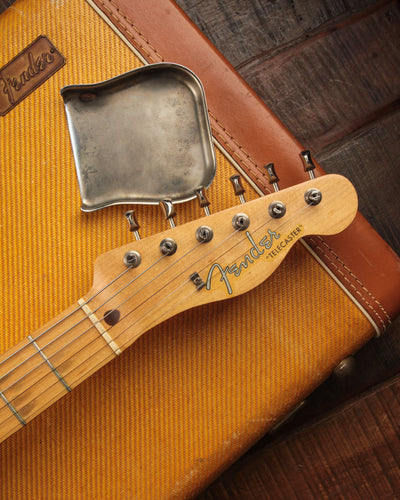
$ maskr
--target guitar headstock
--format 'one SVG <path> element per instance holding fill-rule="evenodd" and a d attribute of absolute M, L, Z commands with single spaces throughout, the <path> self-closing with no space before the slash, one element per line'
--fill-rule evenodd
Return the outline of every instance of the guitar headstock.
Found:
<path fill-rule="evenodd" d="M 272 274 L 296 242 L 304 236 L 314 234 L 334 234 L 343 230 L 352 222 L 357 210 L 357 195 L 351 183 L 340 175 L 326 175 L 289 188 L 170 229 L 161 233 L 129 244 L 100 256 L 95 265 L 94 287 L 90 295 L 104 289 L 102 301 L 105 295 L 109 296 L 107 309 L 121 309 L 122 317 L 131 315 L 131 326 L 123 328 L 143 332 L 179 312 L 199 305 L 232 297 L 246 292 L 258 285 Z"/>

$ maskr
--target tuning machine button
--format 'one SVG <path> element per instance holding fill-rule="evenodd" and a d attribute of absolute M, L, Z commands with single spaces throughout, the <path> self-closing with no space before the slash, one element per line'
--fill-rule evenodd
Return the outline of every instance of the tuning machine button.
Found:
<path fill-rule="evenodd" d="M 165 218 L 169 223 L 171 228 L 175 228 L 176 227 L 174 219 L 175 215 L 176 217 L 176 212 L 173 205 L 172 200 L 169 198 L 163 200 L 159 202 L 159 204 L 163 211 Z"/>
<path fill-rule="evenodd" d="M 200 207 L 205 211 L 206 216 L 210 216 L 210 212 L 209 207 L 210 203 L 206 195 L 206 190 L 204 186 L 200 186 L 194 190 L 195 193 L 199 202 Z"/>
<path fill-rule="evenodd" d="M 279 180 L 278 176 L 276 174 L 275 170 L 274 163 L 270 163 L 264 166 L 265 171 L 266 170 L 269 182 L 272 186 L 275 192 L 278 192 L 280 189 L 278 184 Z"/>
<path fill-rule="evenodd" d="M 310 179 L 314 179 L 315 177 L 314 171 L 315 167 L 315 166 L 312 159 L 311 154 L 309 150 L 305 150 L 300 153 L 300 156 L 303 162 L 305 172 L 308 172 Z"/>
<path fill-rule="evenodd" d="M 133 231 L 134 236 L 137 241 L 140 240 L 140 235 L 138 231 L 140 229 L 140 225 L 138 223 L 135 215 L 135 211 L 133 209 L 128 211 L 124 214 L 128 221 L 129 225 L 129 229 L 132 233 Z"/>
<path fill-rule="evenodd" d="M 244 195 L 245 191 L 242 184 L 240 175 L 237 174 L 230 177 L 230 180 L 233 186 L 234 191 L 235 195 L 239 197 L 240 202 L 243 204 L 246 202 Z"/>

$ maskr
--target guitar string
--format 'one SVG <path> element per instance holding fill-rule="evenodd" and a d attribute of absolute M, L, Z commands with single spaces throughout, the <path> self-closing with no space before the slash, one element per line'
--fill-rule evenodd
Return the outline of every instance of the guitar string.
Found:
<path fill-rule="evenodd" d="M 97 292 L 91 297 L 86 301 L 66 315 L 59 319 L 60 320 L 53 324 L 39 335 L 34 341 L 38 339 L 49 331 L 54 328 L 80 310 L 81 310 L 81 307 L 86 305 L 93 299 L 105 290 L 119 279 L 126 273 L 131 269 L 127 268 L 119 275 Z M 0 361 L 0 366 L 19 353 L 31 344 L 27 344 L 19 348 L 19 349 Z M 1 382 L 1 376 L 0 379 Z"/>
<path fill-rule="evenodd" d="M 219 257 L 230 251 L 236 246 L 242 242 L 244 240 L 242 240 L 238 242 L 233 246 L 231 247 L 222 254 L 219 255 Z M 154 324 L 158 324 L 160 322 L 160 318 L 164 316 L 169 311 L 165 312 L 158 318 L 156 318 Z M 128 329 L 133 327 L 132 326 L 138 322 L 136 320 L 136 323 L 129 325 L 128 326 L 124 331 L 119 334 L 117 338 Z M 172 292 L 166 297 L 161 301 L 163 301 L 167 300 L 171 294 L 176 293 L 177 290 L 175 288 L 174 292 Z M 277 230 L 290 221 L 292 219 L 288 219 L 282 225 L 275 229 Z M 255 230 L 255 232 L 257 231 L 267 224 L 268 224 L 268 220 L 267 222 Z M 142 316 L 148 315 L 147 314 L 153 309 L 159 305 L 157 303 L 152 309 Z M 129 345 L 130 341 L 129 341 L 123 345 L 124 349 L 126 345 Z M 89 344 L 82 348 L 80 351 L 88 347 L 89 347 L 90 343 Z M 188 280 L 181 285 L 182 287 L 186 282 L 190 282 L 190 280 Z M 179 303 L 183 301 L 186 298 L 184 297 Z M 217 247 L 213 247 L 215 248 L 210 251 L 214 251 Z M 179 275 L 175 277 L 174 280 L 178 278 Z M 101 350 L 105 347 L 103 345 L 103 347 L 99 349 Z M 56 382 L 52 385 L 56 385 L 58 383 Z M 151 328 L 150 325 L 147 329 L 147 330 Z M 64 376 L 66 376 L 71 372 L 69 372 Z M 206 266 L 207 268 L 208 263 L 207 265 L 203 268 L 204 270 Z M 40 380 L 36 382 L 35 383 L 35 384 L 40 381 Z M 174 306 L 175 309 L 176 305 L 176 303 Z M 86 359 L 90 359 L 91 355 L 90 357 Z M 28 387 L 26 390 L 27 390 L 30 388 Z M 299 212 L 298 212 L 299 214 L 302 210 Z M 234 233 L 231 235 L 230 235 L 231 237 Z M 201 259 L 202 258 L 198 259 L 201 260 Z M 194 290 L 193 294 L 195 292 Z M 296 213 L 295 216 L 297 215 Z M 45 376 L 46 377 L 48 374 Z M 46 389 L 47 390 L 49 387 Z"/>
<path fill-rule="evenodd" d="M 112 295 L 96 308 L 89 313 L 84 315 L 79 321 L 61 333 L 45 345 L 40 348 L 41 350 L 45 349 L 78 326 L 79 324 L 88 319 L 107 303 L 142 276 L 167 256 L 163 255 L 146 269 L 126 284 L 119 290 Z M 76 337 L 50 356 L 46 357 L 48 361 L 59 352 L 67 347 L 73 342 L 93 328 L 120 307 L 134 296 L 140 292 L 153 281 L 164 273 L 198 247 L 202 243 L 199 243 L 187 252 L 176 261 L 144 285 L 143 287 L 136 290 L 134 294 L 127 298 L 115 308 L 107 312 L 102 318 L 98 320 Z M 47 361 L 44 360 L 11 384 L 11 385 L 2 389 L 4 391 L 8 390 Z M 35 352 L 25 359 L 11 370 L 0 377 L 0 381 L 32 358 L 36 357 L 37 352 Z M 52 329 L 50 326 L 48 329 L 23 347 L 31 347 L 32 342 L 37 340 L 43 335 Z M 82 311 L 81 307 L 89 303 L 89 299 L 79 307 L 74 310 L 74 312 Z M 129 268 L 122 273 L 123 274 L 133 268 Z M 72 313 L 65 317 L 66 318 L 70 317 Z M 93 299 L 98 293 L 92 297 Z M 112 281 L 115 282 L 116 278 Z M 106 332 L 110 329 L 109 327 Z"/>
<path fill-rule="evenodd" d="M 128 268 L 88 299 L 68 314 L 42 332 L 34 339 L 20 348 L 1 362 L 0 366 L 13 357 L 32 345 L 32 341 L 36 341 L 77 312 L 82 311 L 82 307 L 90 303 L 90 301 L 103 292 L 110 286 L 132 269 L 133 268 Z M 110 300 L 121 292 L 159 262 L 159 261 L 166 256 L 162 256 L 150 266 L 140 274 L 121 288 L 118 292 L 111 296 L 90 313 L 92 314 L 105 305 Z M 47 344 L 43 348 L 47 347 L 57 340 L 62 336 L 66 334 L 81 323 L 89 318 L 89 315 L 86 315 Z M 19 364 L 14 367 L 11 371 L 7 372 L 0 377 L 0 381 L 9 375 L 13 371 L 19 367 L 24 363 L 36 355 L 38 353 L 34 353 Z M 109 311 L 103 318 L 104 319 L 113 311 Z M 2 390 L 6 390 L 9 388 L 5 388 Z"/>
<path fill-rule="evenodd" d="M 128 326 L 121 332 L 118 335 L 114 340 L 116 340 L 124 333 L 138 323 L 138 321 L 147 315 L 161 303 L 168 299 L 172 295 L 179 289 L 186 284 L 190 283 L 190 279 L 183 283 L 176 289 L 165 297 L 157 304 L 143 315 L 134 323 Z M 170 310 L 165 312 L 160 316 L 151 324 L 153 326 L 146 327 L 146 331 L 156 325 L 160 323 L 160 319 L 167 314 L 180 303 L 188 297 L 187 295 L 176 304 Z M 301 210 L 295 214 L 289 219 L 287 219 L 279 226 L 274 230 L 276 231 L 280 229 L 280 228 L 288 223 L 296 216 L 303 211 L 309 207 L 308 205 Z M 241 243 L 246 240 L 242 239 L 217 257 L 220 257 L 226 253 L 230 252 L 233 248 Z M 216 247 L 212 249 L 205 255 L 200 258 L 197 262 L 203 258 L 208 254 L 216 250 L 219 246 L 225 242 L 224 240 Z M 261 229 L 270 222 L 269 220 L 263 224 L 253 231 L 253 234 Z M 94 353 L 85 360 L 86 361 L 96 354 L 101 350 L 103 350 L 106 345 L 103 345 L 98 351 Z M 124 348 L 129 345 L 132 341 L 128 341 L 122 345 L 121 348 Z M 50 374 L 50 372 L 34 383 L 35 385 Z M 90 342 L 90 343 L 80 349 L 78 353 L 84 349 L 88 348 L 93 341 Z M 174 278 L 170 283 L 177 279 L 182 273 L 189 269 L 188 267 L 187 269 L 176 276 Z M 237 230 L 225 239 L 227 240 L 239 231 Z M 46 387 L 46 392 L 51 386 L 59 384 L 57 380 L 53 385 Z M 69 372 L 63 376 L 67 376 L 78 367 L 75 367 Z M 209 264 L 206 264 L 200 271 L 204 270 Z M 26 388 L 23 392 L 30 389 L 33 386 Z M 194 290 L 189 296 L 198 291 Z M 130 311 L 125 317 L 129 315 L 133 311 Z M 160 292 L 159 289 L 153 296 Z M 140 307 L 144 302 L 137 306 Z M 21 395 L 21 393 L 15 398 L 15 399 Z M 84 375 L 83 378 L 87 378 Z M 63 349 L 63 348 L 59 350 L 61 351 Z M 61 363 L 60 367 L 63 364 Z M 239 255 L 243 255 L 243 253 Z M 95 341 L 99 339 L 95 339 Z M 37 396 L 38 397 L 41 395 Z"/>
<path fill-rule="evenodd" d="M 51 374 L 51 371 L 41 377 L 31 385 L 27 387 L 15 397 L 9 400 L 10 403 L 13 403 L 16 399 L 36 385 Z M 239 231 L 237 230 L 232 233 L 215 247 L 210 250 L 196 261 L 200 260 L 210 253 L 216 250 L 220 246 L 236 234 Z M 46 359 L 49 359 L 66 348 L 66 346 L 70 344 L 76 340 L 81 336 L 86 333 L 96 325 L 91 325 L 88 329 L 79 335 L 67 344 Z M 89 347 L 94 342 L 98 341 L 99 337 L 97 337 L 91 341 L 87 344 L 78 350 L 75 354 L 76 355 L 83 351 L 85 349 Z M 49 386 L 44 391 L 31 401 L 31 402 L 38 398 L 45 392 L 54 386 L 59 384 L 58 380 Z M 27 376 L 26 372 L 18 381 L 16 381 L 7 388 L 2 390 L 4 391 L 8 390 Z M 180 260 L 194 249 L 192 249 L 185 254 L 167 268 L 160 275 L 167 270 L 180 261 Z M 87 361 L 107 346 L 105 343 L 100 349 L 90 355 L 85 361 Z M 128 312 L 124 317 L 120 319 L 119 323 L 130 314 L 144 303 L 144 301 L 135 308 L 135 309 Z M 183 271 L 176 276 L 174 278 L 171 282 L 179 277 L 184 272 L 188 270 L 192 266 L 190 266 L 184 271 Z M 71 370 L 63 375 L 63 378 L 66 377 L 74 370 L 79 367 L 76 367 Z M 45 362 L 41 362 L 33 368 L 29 373 L 35 370 Z M 137 321 L 127 327 L 130 328 L 135 325 Z M 120 334 L 113 340 L 115 341 L 119 338 Z M 80 380 L 86 378 L 85 374 L 79 381 Z M 196 244 L 196 248 L 197 247 L 203 243 Z M 110 359 L 113 359 L 114 357 L 111 358 L 111 350 L 110 352 Z M 106 330 L 108 332 L 111 328 L 111 327 Z M 62 363 L 57 367 L 59 368 L 63 363 Z M 145 302 L 150 299 L 148 297 Z M 154 307 L 158 307 L 157 303 Z M 102 320 L 98 320 L 97 323 L 101 321 Z M 8 420 L 7 418 L 4 422 Z M 154 295 L 159 292 L 156 292 Z M 187 280 L 188 282 L 191 280 Z M 124 348 L 126 344 L 125 342 Z"/>
<path fill-rule="evenodd" d="M 154 277 L 141 288 L 135 291 L 132 295 L 128 297 L 121 303 L 108 313 L 112 312 L 116 310 L 129 300 L 130 300 L 152 282 L 159 277 L 164 273 L 170 270 L 173 266 L 177 264 L 190 253 L 204 243 L 199 243 L 188 251 L 178 259 L 156 276 Z M 90 327 L 85 330 L 66 344 L 63 345 L 59 350 L 55 352 L 50 356 L 46 357 L 49 361 L 56 355 L 89 331 L 102 321 L 103 321 L 106 315 L 93 323 L 92 323 Z M 11 384 L 11 385 L 7 387 L 2 389 L 4 391 L 8 390 L 39 367 L 47 361 L 42 361 L 33 368 Z M 236 230 L 235 232 L 230 234 L 226 239 L 221 242 L 198 260 L 204 257 L 216 249 L 234 235 L 238 231 Z M 41 350 L 45 349 L 51 344 L 64 335 L 73 329 L 73 326 L 47 344 L 41 348 Z M 120 322 L 151 298 L 151 296 L 144 301 L 140 304 L 134 309 L 130 311 L 118 321 Z M 76 326 L 84 320 L 89 318 L 89 316 L 102 307 L 102 306 L 111 299 L 107 299 L 103 304 L 89 314 L 84 316 L 85 317 L 74 326 Z M 29 358 L 27 358 L 17 366 L 22 366 L 25 362 L 31 358 L 36 356 L 37 353 L 33 353 Z M 111 326 L 104 331 L 108 332 L 111 328 Z M 99 339 L 97 338 L 92 341 L 93 343 Z M 117 291 L 113 296 L 119 295 Z M 125 285 L 121 290 L 125 289 L 127 287 Z M 11 373 L 15 368 L 12 371 L 3 376 L 3 378 L 9 373 Z M 143 271 L 138 277 L 144 274 Z M 134 279 L 129 283 L 133 283 Z M 162 259 L 158 259 L 157 263 L 158 262 Z M 85 348 L 91 344 L 89 343 Z M 150 268 L 155 265 L 154 263 Z M 182 271 L 181 274 L 186 271 Z M 186 269 L 187 271 L 190 267 Z M 114 341 L 117 339 L 113 339 Z M 78 351 L 76 354 L 80 352 Z"/>

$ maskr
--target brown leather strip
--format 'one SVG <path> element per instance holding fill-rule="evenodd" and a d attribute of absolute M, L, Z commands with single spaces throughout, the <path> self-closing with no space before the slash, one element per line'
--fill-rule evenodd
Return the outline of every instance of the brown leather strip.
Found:
<path fill-rule="evenodd" d="M 298 155 L 303 148 L 215 48 L 193 24 L 172 0 L 87 0 L 104 14 L 107 19 L 149 63 L 164 61 L 172 61 L 188 67 L 198 75 L 205 88 L 214 137 L 263 192 L 268 192 L 270 188 L 262 167 L 267 163 L 274 162 L 279 173 L 280 187 L 284 188 L 308 179 Z M 400 311 L 400 260 L 360 214 L 350 228 L 339 235 L 327 238 L 312 238 L 308 242 L 318 256 L 355 298 L 367 311 L 383 331 L 390 322 Z M 323 171 L 317 164 L 316 175 L 323 175 Z"/>

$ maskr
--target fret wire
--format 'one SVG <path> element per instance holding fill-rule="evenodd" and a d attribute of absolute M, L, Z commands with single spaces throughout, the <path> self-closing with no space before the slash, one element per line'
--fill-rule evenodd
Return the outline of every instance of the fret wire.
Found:
<path fill-rule="evenodd" d="M 110 297 L 91 312 L 95 313 L 109 301 L 114 298 L 137 279 L 146 273 L 146 272 L 153 267 L 164 258 L 167 256 L 163 255 L 149 267 L 125 285 L 117 292 Z M 172 264 L 150 280 L 145 286 L 137 290 L 129 297 L 119 304 L 119 307 L 129 300 L 156 279 L 176 264 L 193 250 L 202 244 L 198 242 L 198 244 Z M 113 312 L 117 308 L 115 308 L 110 311 L 108 311 L 106 315 L 95 323 L 92 322 L 92 325 L 70 341 L 57 351 L 50 356 L 49 359 L 51 358 L 59 352 L 67 347 L 77 340 L 89 331 L 90 331 L 93 326 L 96 327 L 99 322 L 105 319 L 105 317 Z M 89 316 L 85 313 L 85 317 L 83 318 L 44 346 L 43 349 L 49 346 L 76 327 L 86 319 L 90 320 Z M 37 368 L 36 367 L 26 373 L 19 379 L 6 389 L 8 389 L 24 378 Z M 32 355 L 19 364 L 14 369 L 20 366 L 34 356 Z M 77 308 L 73 312 L 77 312 L 81 308 Z M 104 329 L 106 334 L 110 328 Z M 87 301 L 83 304 L 85 305 L 90 301 Z M 71 316 L 71 312 L 66 318 Z M 50 327 L 49 329 L 45 331 L 50 331 Z M 40 338 L 40 334 L 37 338 Z"/>
<path fill-rule="evenodd" d="M 28 338 L 32 345 L 36 348 L 38 352 L 45 362 L 56 376 L 68 392 L 72 391 L 71 390 L 71 389 L 64 379 L 58 371 L 53 365 L 49 359 L 44 353 L 32 337 L 33 336 L 29 335 Z"/>
<path fill-rule="evenodd" d="M 119 307 L 138 293 L 146 286 L 147 286 L 156 279 L 175 265 L 192 251 L 202 244 L 198 242 L 198 244 L 169 266 L 151 280 L 147 282 L 145 286 L 139 289 L 132 295 L 123 301 L 118 307 Z M 104 320 L 105 316 L 102 319 L 95 322 L 92 321 L 92 325 L 72 340 L 66 344 L 60 349 L 47 358 L 48 359 L 52 358 L 55 355 L 80 338 L 92 328 L 97 326 L 100 322 L 102 320 Z M 65 334 L 71 330 L 85 319 L 89 319 L 91 321 L 89 316 L 85 314 L 85 318 L 84 318 L 47 344 L 44 348 L 48 346 L 60 337 Z M 7 388 L 8 389 L 12 387 L 32 372 L 37 368 L 37 366 L 32 369 L 21 377 Z M 145 273 L 149 269 L 166 256 L 163 256 L 154 263 L 147 269 L 128 283 L 128 285 L 133 283 L 137 278 Z M 112 297 L 108 299 L 100 306 L 93 311 L 94 312 L 98 310 L 103 305 L 112 298 L 125 289 L 127 285 L 125 285 L 119 292 L 115 293 Z M 97 339 L 93 339 L 95 340 L 90 341 L 88 345 L 80 349 L 76 354 L 80 352 Z M 30 389 L 28 386 L 19 396 L 20 395 Z M 122 318 L 123 319 L 134 311 L 130 311 L 129 313 Z M 105 330 L 104 328 L 104 333 L 107 333 L 111 327 Z M 233 235 L 231 235 L 226 239 L 228 239 Z M 214 250 L 220 246 L 218 245 Z M 142 302 L 138 307 L 143 304 Z M 37 384 L 40 380 L 36 382 Z M 21 363 L 19 366 L 24 363 Z M 90 359 L 91 355 L 88 359 Z"/>
<path fill-rule="evenodd" d="M 187 252 L 181 257 L 176 261 L 165 269 L 149 282 L 144 286 L 146 286 L 156 279 L 164 273 L 169 270 L 187 255 L 196 248 L 203 243 L 198 243 L 197 245 Z M 206 256 L 220 247 L 224 243 L 234 236 L 238 231 L 238 230 L 233 231 L 229 236 L 195 262 L 191 264 L 191 266 Z M 80 334 L 71 341 L 65 345 L 59 350 L 54 353 L 50 358 L 68 346 L 90 330 L 95 324 L 93 325 Z M 128 312 L 121 320 L 124 319 L 153 296 L 148 298 L 134 309 Z M 10 386 L 11 387 L 22 380 L 26 376 L 38 367 L 35 367 L 24 375 L 24 376 L 19 379 Z M 124 304 L 128 300 L 129 300 L 140 291 L 145 287 L 143 287 L 136 291 L 133 295 L 129 297 L 121 303 Z M 90 344 L 96 340 L 94 339 L 86 346 L 81 348 L 76 354 L 77 354 L 84 349 L 90 345 Z M 59 336 L 63 335 L 73 328 L 72 327 Z M 131 328 L 137 321 L 128 327 Z M 111 327 L 105 330 L 107 333 Z M 178 276 L 184 272 L 183 270 Z M 100 305 L 95 311 L 101 307 Z M 28 388 L 23 391 L 24 392 L 30 388 Z M 157 262 L 161 260 L 160 258 Z M 190 268 L 189 266 L 186 270 Z M 122 306 L 120 304 L 118 307 Z M 125 328 L 124 332 L 127 330 Z M 37 384 L 40 380 L 36 382 Z M 44 346 L 43 348 L 48 347 Z M 117 338 L 120 336 L 119 334 Z M 91 355 L 88 359 L 90 359 Z M 177 277 L 173 278 L 176 279 Z"/>
<path fill-rule="evenodd" d="M 33 415 L 25 420 L 21 417 L 20 422 L 24 425 L 29 421 L 34 418 L 47 408 L 60 399 L 60 396 L 56 395 L 52 399 L 48 401 L 43 405 L 37 408 L 37 409 Z M 39 398 L 43 397 L 44 394 L 58 384 L 58 382 L 53 382 L 47 385 L 46 389 L 40 394 L 34 398 L 29 401 L 32 403 Z M 88 378 L 88 374 L 84 374 L 73 382 L 75 387 Z M 87 359 L 89 359 L 99 353 L 103 349 L 104 349 L 108 346 L 104 345 L 99 349 L 90 355 Z M 50 375 L 50 371 L 49 373 L 36 382 L 30 387 L 17 396 L 18 397 L 24 392 L 32 387 Z M 0 422 L 0 428 L 2 423 L 6 423 L 9 419 L 13 417 L 11 414 L 9 417 Z M 71 370 L 66 374 L 68 375 L 81 366 L 81 364 Z M 8 403 L 5 397 L 3 398 L 11 410 L 12 405 Z M 105 355 L 105 364 L 109 361 L 111 361 L 111 357 L 109 360 Z M 97 364 L 94 370 L 96 370 L 103 365 Z M 12 412 L 16 415 L 20 416 L 16 410 Z M 3 396 L 2 392 L 0 390 L 0 396 Z M 89 343 L 88 345 L 85 347 L 89 347 Z M 79 352 L 83 351 L 81 349 Z M 1 440 L 1 434 L 0 437 Z"/>
<path fill-rule="evenodd" d="M 131 268 L 125 270 L 102 289 L 90 298 L 82 303 L 81 305 L 72 311 L 66 316 L 60 319 L 58 322 L 51 326 L 35 338 L 37 340 L 52 329 L 57 326 L 62 322 L 71 317 L 75 313 L 82 309 L 82 305 L 85 306 L 94 298 L 129 271 Z M 147 269 L 130 281 L 114 294 L 106 300 L 99 306 L 91 312 L 95 313 L 109 301 L 117 295 L 128 286 L 159 262 L 159 261 L 166 256 L 162 256 Z M 89 318 L 85 313 L 85 316 L 59 335 L 46 344 L 43 348 L 46 348 L 65 335 L 84 321 Z M 67 344 L 64 345 L 62 349 L 66 347 L 71 343 L 90 330 L 91 326 Z M 31 359 L 35 355 L 30 355 L 19 364 L 14 367 L 13 370 L 19 367 Z M 19 353 L 28 346 L 25 345 L 3 361 L 2 363 Z M 17 380 L 15 383 L 19 381 L 33 371 L 36 367 L 24 374 L 24 376 Z M 106 316 L 101 319 L 104 320 Z M 8 375 L 9 372 L 5 374 Z M 57 353 L 57 351 L 53 355 Z"/>
<path fill-rule="evenodd" d="M 36 341 L 37 340 L 48 332 L 56 327 L 81 309 L 80 306 L 70 312 L 67 316 L 60 318 L 60 320 L 53 324 L 45 330 L 38 335 L 40 336 L 36 337 Z M 84 303 L 88 303 L 105 290 L 119 279 L 131 269 L 126 269 L 110 282 L 97 292 Z M 0 366 L 26 348 L 28 344 L 21 347 L 10 355 L 4 359 L 0 362 Z"/>
<path fill-rule="evenodd" d="M 39 414 L 60 398 L 57 396 L 50 401 L 40 407 L 36 413 L 32 418 Z M 52 389 L 56 385 L 56 381 L 46 387 L 45 391 L 43 391 L 41 395 L 37 396 L 32 400 L 30 401 L 31 403 L 43 395 L 47 391 Z M 197 290 L 193 290 L 190 294 L 182 298 L 182 299 L 169 309 L 170 312 L 173 309 L 179 304 L 185 300 L 190 296 L 197 292 Z M 88 375 L 84 374 L 79 378 L 74 380 L 74 385 L 77 386 L 86 379 Z M 100 352 L 100 351 L 106 347 L 104 346 L 95 352 L 92 352 L 91 354 L 85 361 L 89 360 L 91 358 Z M 121 350 L 123 350 L 129 346 L 130 342 L 128 341 L 121 345 Z M 74 370 L 78 369 L 80 365 L 77 366 L 66 373 L 67 376 L 71 374 Z M 93 341 L 92 340 L 89 344 L 79 350 L 78 352 L 82 352 L 84 349 L 88 348 Z M 183 283 L 177 288 L 180 288 L 186 284 L 190 283 L 190 278 Z M 167 295 L 164 300 L 168 298 L 174 293 L 176 293 L 177 289 Z M 100 363 L 96 365 L 95 369 L 96 371 L 102 366 Z M 155 320 L 156 323 L 160 317 L 164 316 L 167 313 L 164 313 Z M 121 332 L 121 334 L 116 337 L 117 339 L 125 332 Z M 129 328 L 138 322 L 136 322 L 128 327 Z M 9 419 L 5 419 L 4 422 L 5 422 Z M 45 377 L 49 375 L 48 373 Z M 37 384 L 40 380 L 36 382 Z"/>
<path fill-rule="evenodd" d="M 18 421 L 19 421 L 21 425 L 25 426 L 26 424 L 25 420 L 22 417 L 16 409 L 12 404 L 1 390 L 0 391 L 0 395 L 3 400 L 11 411 L 14 417 L 16 417 Z M 8 419 L 4 420 L 7 421 Z"/>
<path fill-rule="evenodd" d="M 235 234 L 239 231 L 237 230 L 230 235 L 222 242 L 215 247 L 196 261 L 195 263 L 202 259 L 210 253 L 214 251 L 222 244 L 229 239 Z M 291 218 L 286 220 L 279 226 L 274 230 L 277 230 L 289 222 L 296 216 L 300 213 L 304 211 L 305 209 L 309 208 L 309 205 L 308 205 L 302 209 L 291 217 Z M 149 311 L 139 318 L 140 319 L 141 319 L 151 312 L 157 306 L 168 298 L 174 293 L 176 293 L 175 289 L 174 292 L 172 292 L 160 302 Z M 136 321 L 136 322 L 130 325 L 119 334 L 114 340 L 118 339 L 118 338 L 130 328 L 131 328 L 136 324 L 137 324 L 139 320 Z M 231 250 L 241 243 L 241 241 L 240 241 L 234 245 L 227 250 L 222 254 L 220 255 L 223 255 Z M 269 221 L 269 220 L 257 228 L 256 227 L 255 232 L 260 230 L 261 229 L 270 222 Z M 154 323 L 154 327 L 157 322 L 158 322 L 160 317 L 164 316 L 167 313 L 164 313 L 156 319 Z M 121 349 L 123 349 L 129 345 L 129 341 L 124 343 L 121 347 Z M 88 345 L 82 348 L 78 351 L 78 353 L 82 351 L 87 347 L 94 341 L 92 340 Z M 98 351 L 94 353 L 92 353 L 86 361 L 95 355 Z M 131 311 L 125 315 L 122 319 L 126 318 L 127 316 L 133 312 L 134 311 Z M 84 380 L 87 376 L 83 376 L 78 380 Z M 187 280 L 186 282 L 181 285 L 178 289 L 182 287 L 187 281 L 188 282 L 191 280 Z M 149 298 L 138 306 L 139 307 L 145 303 Z M 176 279 L 182 272 L 180 274 L 173 279 L 170 283 Z M 53 354 L 54 355 L 61 351 L 63 349 L 60 349 L 60 350 Z M 159 289 L 155 294 L 153 294 L 150 298 L 160 291 Z M 168 269 L 174 265 L 177 261 L 168 268 L 166 269 Z M 182 302 L 185 299 L 182 299 L 178 304 Z M 71 373 L 75 368 L 68 373 Z M 195 264 L 193 263 L 190 265 L 192 266 Z M 170 310 L 174 308 L 177 304 L 172 308 Z M 111 328 L 110 326 L 110 328 L 105 331 L 107 331 Z M 126 302 L 125 300 L 123 303 Z M 89 329 L 92 328 L 91 326 Z M 77 384 L 79 383 L 78 381 Z"/>

